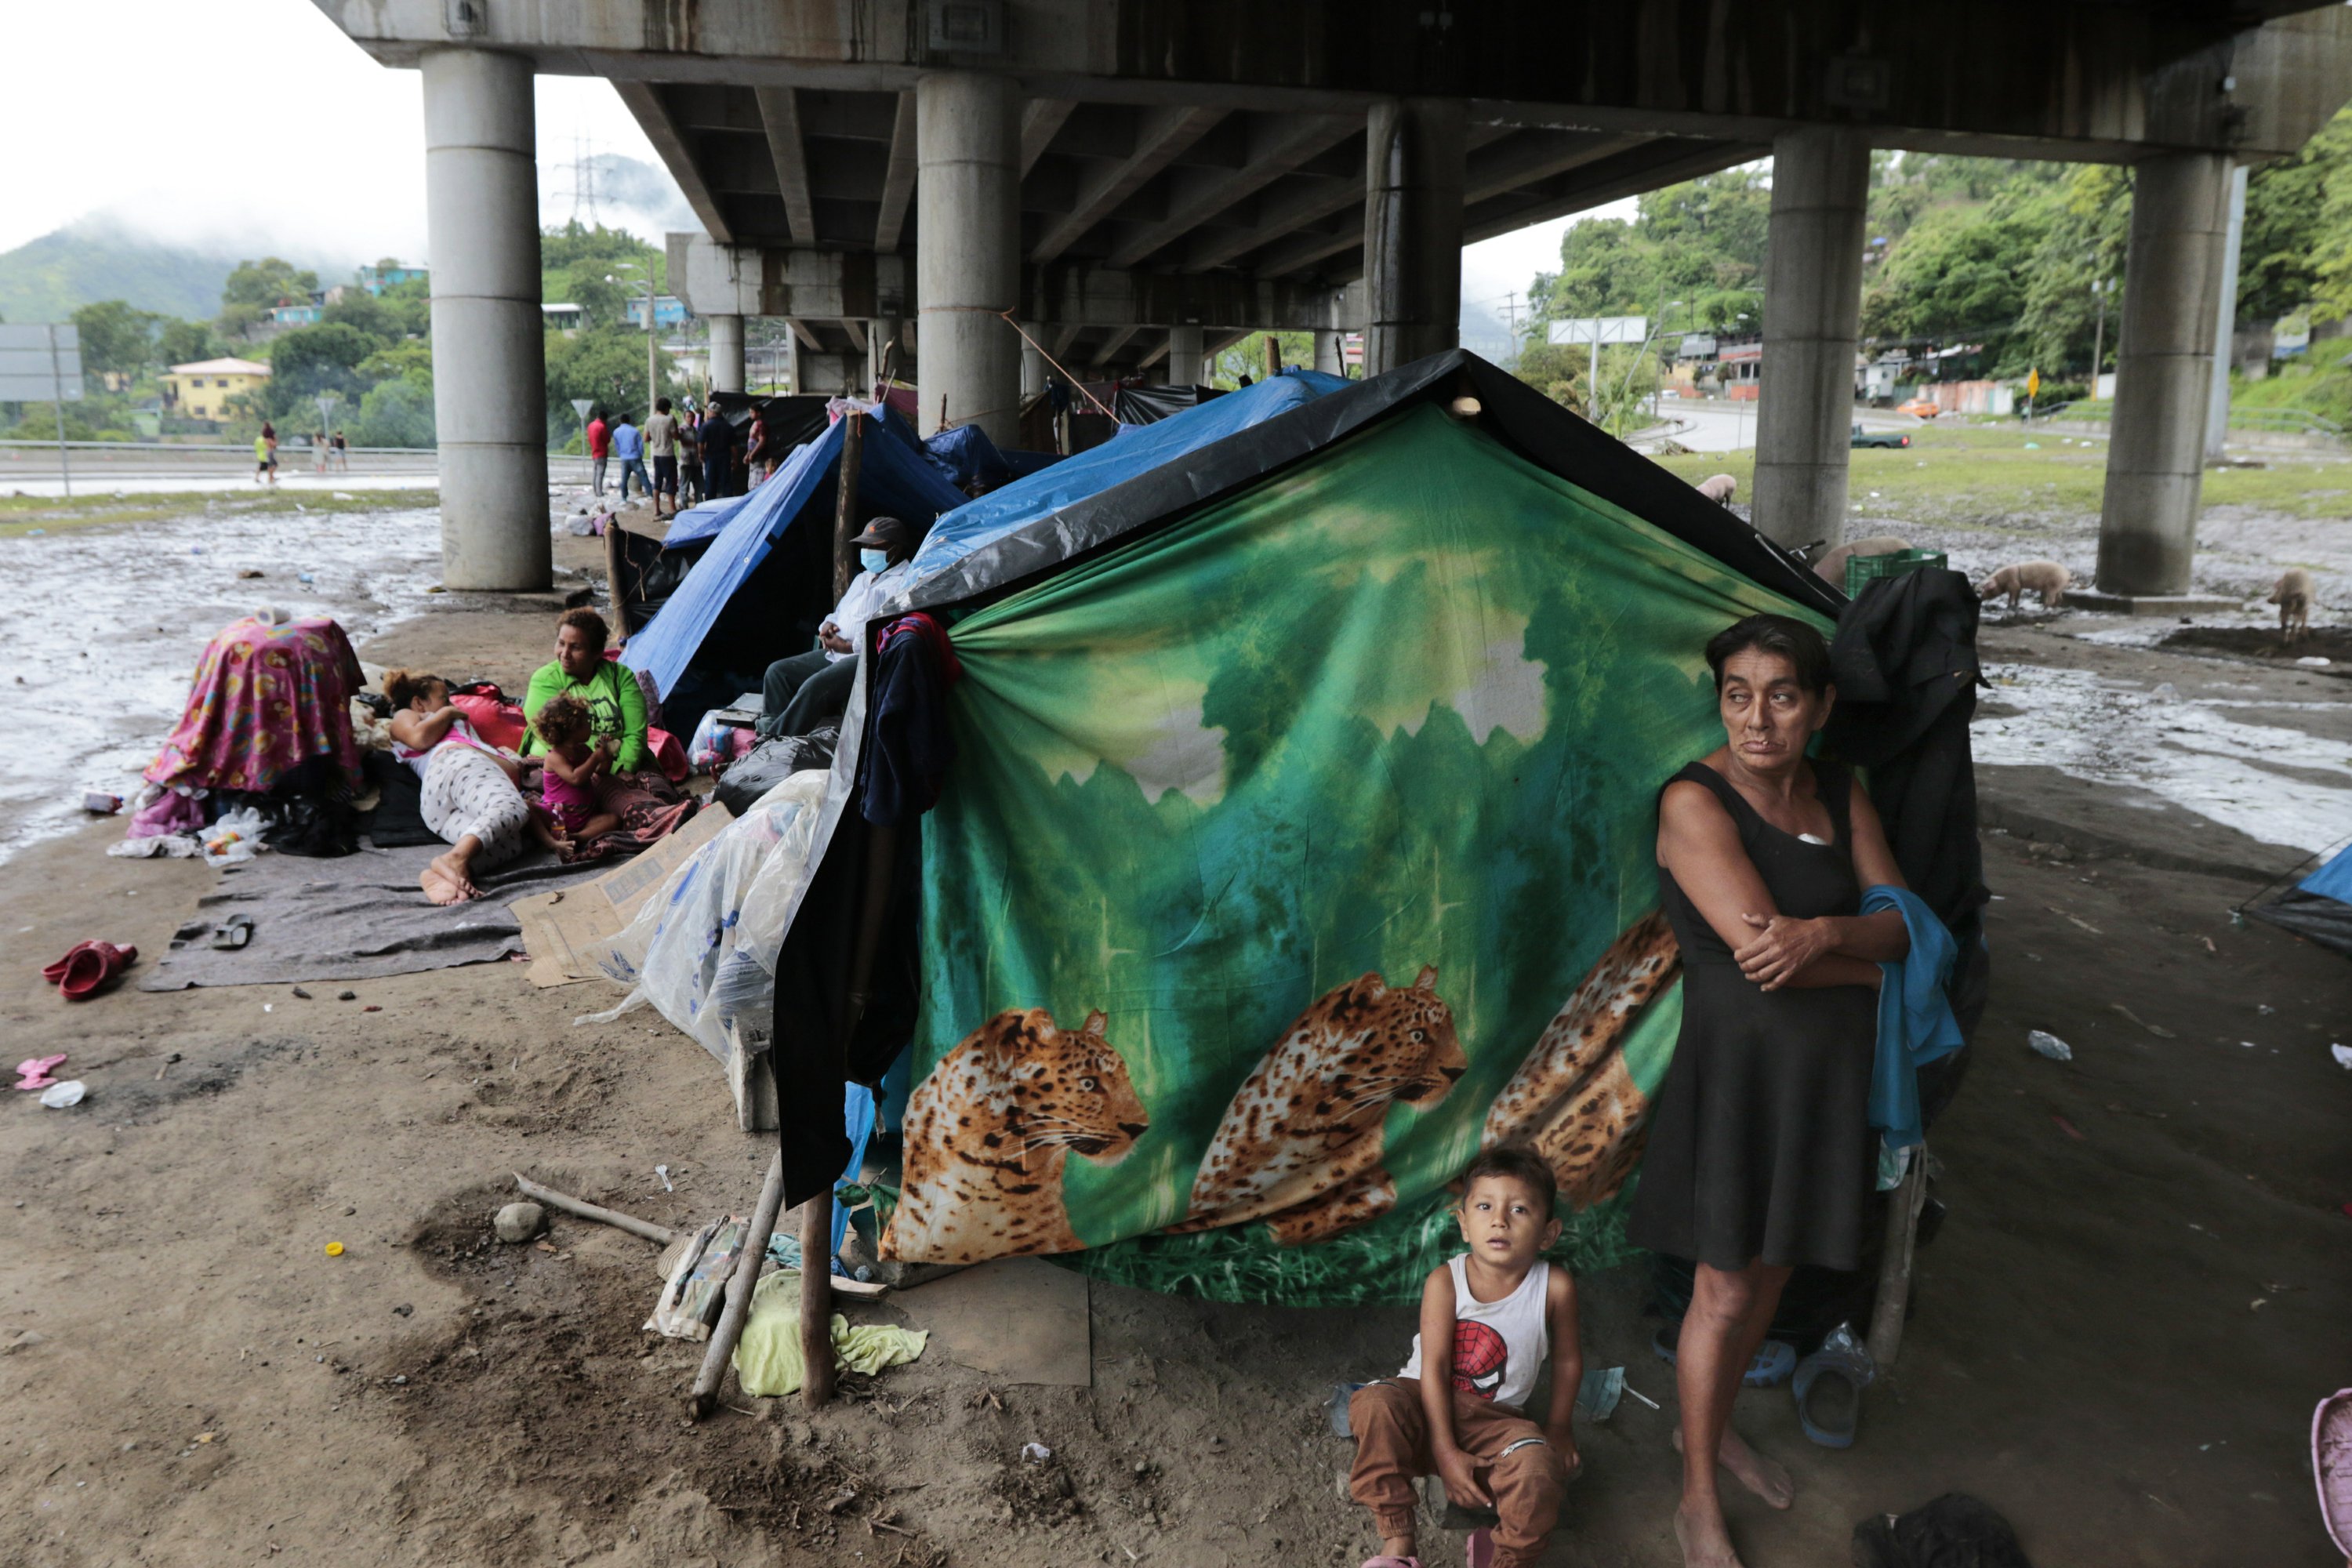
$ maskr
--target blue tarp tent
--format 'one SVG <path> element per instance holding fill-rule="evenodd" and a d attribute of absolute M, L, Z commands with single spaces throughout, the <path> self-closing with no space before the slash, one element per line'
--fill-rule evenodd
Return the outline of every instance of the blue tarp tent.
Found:
<path fill-rule="evenodd" d="M 952 482 L 961 487 L 979 482 L 992 489 L 1038 471 L 1060 459 L 1056 454 L 1000 449 L 978 426 L 965 425 L 940 430 L 922 442 L 926 449 L 946 470 Z"/>
<path fill-rule="evenodd" d="M 652 623 L 629 638 L 622 660 L 632 668 L 648 671 L 665 699 L 678 686 L 721 615 L 795 522 L 806 518 L 831 532 L 835 480 L 845 434 L 845 423 L 837 420 L 814 440 L 793 451 L 773 477 L 749 495 L 674 526 L 665 543 L 670 550 L 716 535 Z M 908 432 L 902 418 L 873 418 L 861 441 L 859 509 L 866 514 L 887 513 L 920 530 L 964 500 Z M 814 596 L 831 603 L 833 587 L 828 578 Z M 779 646 L 770 658 L 801 650 Z"/>
<path fill-rule="evenodd" d="M 2352 843 L 2347 843 L 2303 879 L 2268 900 L 2243 906 L 2246 912 L 2352 956 Z"/>
<path fill-rule="evenodd" d="M 1084 499 L 1349 384 L 1345 379 L 1297 368 L 1239 391 L 1199 405 L 1148 426 L 1123 426 L 1111 440 L 982 496 L 941 517 L 914 558 L 918 582 L 988 543 Z"/>

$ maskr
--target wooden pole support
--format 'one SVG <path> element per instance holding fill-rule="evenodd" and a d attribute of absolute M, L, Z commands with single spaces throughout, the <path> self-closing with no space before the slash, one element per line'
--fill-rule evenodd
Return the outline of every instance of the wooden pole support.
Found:
<path fill-rule="evenodd" d="M 678 1234 L 669 1228 L 618 1212 L 590 1204 L 530 1181 L 518 1173 L 513 1175 L 519 1190 L 532 1200 L 575 1215 L 609 1225 L 667 1247 Z"/>
<path fill-rule="evenodd" d="M 1925 1203 L 1927 1152 L 1924 1145 L 1914 1149 L 1909 1167 L 1887 1205 L 1885 1237 L 1876 1297 L 1866 1346 L 1881 1374 L 1892 1369 L 1899 1353 L 1914 1262 L 1917 1224 Z"/>
<path fill-rule="evenodd" d="M 865 416 L 851 413 L 844 415 L 845 427 L 837 486 L 837 501 L 834 544 L 834 589 L 836 601 L 845 592 L 856 571 L 857 553 L 850 542 L 860 530 L 857 521 Z M 845 637 L 856 628 L 839 628 Z"/>
<path fill-rule="evenodd" d="M 698 1421 L 710 1413 L 745 1323 L 770 1237 L 774 1232 L 783 1193 L 783 1173 L 781 1149 L 772 1159 L 744 1238 L 744 1244 L 728 1284 L 724 1303 L 688 1401 L 688 1418 Z"/>
<path fill-rule="evenodd" d="M 830 1340 L 830 1321 L 833 1311 L 831 1264 L 834 1196 L 830 1187 L 802 1205 L 801 1237 L 803 1262 L 799 1318 L 803 1365 L 803 1400 L 808 1409 L 819 1408 L 831 1399 L 835 1383 L 834 1353 Z"/>

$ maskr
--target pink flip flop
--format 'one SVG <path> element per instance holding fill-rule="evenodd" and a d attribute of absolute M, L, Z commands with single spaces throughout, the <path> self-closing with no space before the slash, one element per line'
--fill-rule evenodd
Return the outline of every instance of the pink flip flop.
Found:
<path fill-rule="evenodd" d="M 52 1069 L 63 1064 L 67 1059 L 65 1053 L 41 1058 L 28 1058 L 19 1064 L 16 1069 L 21 1079 L 13 1086 L 19 1090 L 39 1090 L 48 1088 L 57 1080 L 49 1075 Z"/>
<path fill-rule="evenodd" d="M 2312 1435 L 2312 1462 L 2324 1523 L 2336 1548 L 2352 1562 L 2352 1389 L 2344 1389 L 2320 1402 L 2315 1410 Z"/>
<path fill-rule="evenodd" d="M 1470 1532 L 1465 1542 L 1465 1568 L 1490 1568 L 1495 1560 L 1496 1552 L 1490 1529 L 1481 1528 Z"/>
<path fill-rule="evenodd" d="M 1391 1555 L 1378 1555 L 1365 1561 L 1360 1568 L 1422 1568 L 1421 1561 L 1417 1557 L 1401 1558 Z"/>

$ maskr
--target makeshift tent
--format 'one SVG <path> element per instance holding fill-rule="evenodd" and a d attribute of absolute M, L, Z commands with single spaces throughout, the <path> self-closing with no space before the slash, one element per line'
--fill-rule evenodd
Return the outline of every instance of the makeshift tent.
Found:
<path fill-rule="evenodd" d="M 992 489 L 1037 471 L 1057 460 L 1057 453 L 999 449 L 979 426 L 966 425 L 942 429 L 922 442 L 925 448 L 955 485 L 961 489 L 977 485 Z"/>
<path fill-rule="evenodd" d="M 674 560 L 689 549 L 699 553 L 646 623 L 634 605 L 625 616 L 634 629 L 623 655 L 625 664 L 650 674 L 664 701 L 668 727 L 688 734 L 703 710 L 757 686 L 769 661 L 811 647 L 816 628 L 835 602 L 833 552 L 838 477 L 847 426 L 837 419 L 813 440 L 791 453 L 774 476 L 750 495 L 720 508 L 698 510 L 674 525 L 660 553 Z M 888 513 L 920 530 L 964 500 L 898 417 L 877 414 L 864 416 L 857 504 L 859 521 Z"/>
<path fill-rule="evenodd" d="M 942 518 L 916 556 L 916 576 L 919 582 L 985 545 L 1011 537 L 1074 505 L 1155 469 L 1167 467 L 1224 438 L 1350 384 L 1336 377 L 1300 371 L 1267 380 L 1240 393 L 1181 411 L 1147 426 L 1122 426 L 1112 439 L 979 498 Z"/>
<path fill-rule="evenodd" d="M 804 882 L 779 952 L 773 1034 L 791 1202 L 829 1183 L 843 1152 L 824 1124 L 843 1075 L 874 1084 L 903 1047 L 912 1053 L 904 1180 L 887 1245 L 898 1257 L 946 1260 L 1045 1250 L 1111 1279 L 1228 1299 L 1337 1303 L 1410 1300 L 1453 1236 L 1446 1185 L 1484 1142 L 1529 1142 L 1561 1174 L 1569 1258 L 1591 1267 L 1621 1252 L 1623 1188 L 1680 1020 L 1673 952 L 1656 912 L 1654 797 L 1666 777 L 1722 738 L 1702 646 L 1739 616 L 1773 610 L 1829 628 L 1843 598 L 1729 512 L 1475 356 L 1454 351 L 1293 405 L 1077 500 L 987 519 L 987 498 L 942 522 L 927 549 L 949 557 L 898 601 L 948 625 L 961 679 L 931 686 L 954 752 L 928 818 L 877 815 L 877 785 L 909 772 L 871 696 L 889 655 L 866 647 Z M 1283 392 L 1285 376 L 1119 438 L 1114 447 Z"/>
<path fill-rule="evenodd" d="M 1119 384 L 1112 407 L 1121 426 L 1149 425 L 1224 395 L 1222 389 L 1191 384 Z"/>
<path fill-rule="evenodd" d="M 2307 876 L 2267 900 L 2247 904 L 2245 912 L 2345 953 L 2352 955 L 2352 845 L 2339 848 Z"/>

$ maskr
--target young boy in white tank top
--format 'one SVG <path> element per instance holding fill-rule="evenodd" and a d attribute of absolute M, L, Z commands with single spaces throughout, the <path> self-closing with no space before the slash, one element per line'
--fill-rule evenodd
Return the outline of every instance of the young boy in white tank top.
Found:
<path fill-rule="evenodd" d="M 1435 1473 L 1455 1504 L 1496 1510 L 1499 1523 L 1472 1537 L 1471 1568 L 1515 1568 L 1536 1562 L 1556 1521 L 1565 1485 L 1580 1468 L 1570 1422 L 1582 1372 L 1573 1285 L 1568 1273 L 1539 1256 L 1559 1238 L 1554 1173 L 1538 1154 L 1506 1147 L 1480 1154 L 1465 1171 L 1458 1222 L 1470 1251 L 1433 1271 L 1425 1284 L 1412 1353 L 1398 1377 L 1365 1385 L 1351 1397 L 1349 1412 L 1359 1451 L 1349 1481 L 1352 1497 L 1373 1510 L 1382 1545 L 1364 1568 L 1417 1568 L 1413 1478 Z M 1548 1411 L 1539 1426 L 1523 1409 L 1547 1361 L 1552 1378 Z"/>

